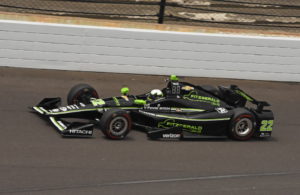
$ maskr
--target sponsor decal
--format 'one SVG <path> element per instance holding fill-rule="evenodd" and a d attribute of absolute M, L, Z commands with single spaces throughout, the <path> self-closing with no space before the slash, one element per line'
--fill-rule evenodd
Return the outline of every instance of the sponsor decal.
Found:
<path fill-rule="evenodd" d="M 181 134 L 173 134 L 169 133 L 171 134 L 162 134 L 162 138 L 169 138 L 173 139 L 176 138 L 180 138 L 181 136 Z"/>
<path fill-rule="evenodd" d="M 184 86 L 180 89 L 187 91 L 195 90 L 194 89 L 194 87 L 190 86 Z"/>
<path fill-rule="evenodd" d="M 187 99 L 193 101 L 198 101 L 207 103 L 211 104 L 215 106 L 220 106 L 220 100 L 212 97 L 210 97 L 198 95 L 196 91 L 192 91 L 188 94 L 183 96 L 183 99 Z"/>
<path fill-rule="evenodd" d="M 264 132 L 262 133 L 261 133 L 259 137 L 270 137 L 272 135 L 269 133 Z"/>
<path fill-rule="evenodd" d="M 149 105 L 144 105 L 144 108 L 142 109 L 147 110 L 160 110 L 167 111 L 171 111 L 171 108 L 169 107 L 160 107 L 160 105 L 159 105 L 156 107 L 152 107 Z"/>
<path fill-rule="evenodd" d="M 51 113 L 64 112 L 78 109 L 80 108 L 76 105 L 68 105 L 68 106 L 56 108 L 48 111 Z"/>
<path fill-rule="evenodd" d="M 60 110 L 56 108 L 57 109 L 53 109 L 49 111 L 51 112 L 60 112 Z"/>
<path fill-rule="evenodd" d="M 217 108 L 215 109 L 218 113 L 223 114 L 228 113 L 228 110 L 222 107 Z"/>
<path fill-rule="evenodd" d="M 64 112 L 69 110 L 68 109 L 67 107 L 66 107 L 61 107 L 58 109 Z"/>
<path fill-rule="evenodd" d="M 105 105 L 105 101 L 101 99 L 95 99 L 91 100 L 92 105 L 95 106 L 100 106 Z"/>
<path fill-rule="evenodd" d="M 182 123 L 177 122 L 173 119 L 169 119 L 165 120 L 163 122 L 159 122 L 158 124 L 158 128 L 165 128 L 176 127 L 181 128 L 188 131 L 193 133 L 197 133 L 201 134 L 202 130 L 203 130 L 203 126 L 193 125 Z"/>
<path fill-rule="evenodd" d="M 75 129 L 71 129 L 67 131 L 71 134 L 79 134 L 88 135 L 92 135 L 93 133 L 93 131 L 91 130 L 83 130 Z"/>

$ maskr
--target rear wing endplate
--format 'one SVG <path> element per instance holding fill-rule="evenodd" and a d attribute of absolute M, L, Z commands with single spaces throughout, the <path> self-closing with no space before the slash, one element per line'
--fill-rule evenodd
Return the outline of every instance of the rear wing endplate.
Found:
<path fill-rule="evenodd" d="M 261 112 L 263 111 L 264 107 L 269 106 L 271 105 L 268 102 L 264 101 L 259 101 L 252 97 L 248 94 L 246 93 L 237 86 L 235 85 L 231 85 L 230 88 L 232 90 L 237 94 L 239 95 L 248 101 L 256 105 L 257 105 L 256 111 L 260 113 Z"/>

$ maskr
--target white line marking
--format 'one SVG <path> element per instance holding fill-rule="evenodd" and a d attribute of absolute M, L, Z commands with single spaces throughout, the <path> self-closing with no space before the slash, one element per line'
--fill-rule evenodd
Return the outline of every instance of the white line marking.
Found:
<path fill-rule="evenodd" d="M 224 179 L 229 179 L 246 177 L 250 177 L 267 176 L 278 176 L 282 175 L 299 174 L 300 172 L 277 172 L 273 173 L 265 173 L 247 174 L 227 175 L 207 176 L 194 177 L 180 178 L 161 179 L 155 180 L 140 180 L 134 181 L 116 182 L 108 184 L 106 185 L 124 185 L 137 184 L 156 183 L 174 182 L 187 181 L 207 180 Z"/>
<path fill-rule="evenodd" d="M 257 177 L 278 176 L 291 175 L 300 174 L 300 170 L 295 170 L 297 171 L 283 172 L 276 172 L 264 173 L 244 174 L 226 175 L 204 176 L 195 177 L 177 178 L 162 179 L 152 180 L 139 180 L 131 181 L 115 182 L 107 183 L 91 184 L 73 185 L 58 186 L 40 187 L 24 188 L 14 189 L 0 190 L 0 193 L 5 193 L 3 194 L 12 193 L 28 192 L 47 191 L 56 191 L 70 189 L 90 188 L 103 187 L 109 186 L 128 185 L 140 184 L 159 183 L 178 182 L 193 181 L 210 180 L 231 179 L 243 178 L 252 177 Z"/>

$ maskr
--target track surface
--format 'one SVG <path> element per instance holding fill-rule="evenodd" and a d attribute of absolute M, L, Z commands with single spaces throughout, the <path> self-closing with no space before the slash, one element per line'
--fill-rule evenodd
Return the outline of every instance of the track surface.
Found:
<path fill-rule="evenodd" d="M 132 94 L 141 93 L 153 88 L 162 88 L 165 84 L 162 76 L 150 76 L 77 72 L 5 68 L 1 67 L 0 72 L 0 122 L 1 126 L 0 149 L 0 194 L 124 194 L 237 194 L 300 194 L 300 125 L 299 116 L 300 84 L 294 83 L 264 82 L 199 78 L 184 78 L 185 81 L 201 84 L 226 85 L 237 84 L 243 89 L 259 99 L 269 101 L 276 116 L 273 138 L 266 140 L 253 140 L 245 142 L 238 142 L 227 139 L 213 140 L 178 141 L 149 141 L 142 132 L 132 131 L 126 140 L 120 141 L 106 140 L 98 130 L 93 138 L 87 139 L 63 138 L 49 125 L 34 114 L 28 112 L 27 106 L 36 105 L 42 98 L 61 96 L 65 100 L 68 90 L 76 83 L 88 83 L 94 86 L 103 97 L 117 95 L 122 84 L 130 86 Z"/>

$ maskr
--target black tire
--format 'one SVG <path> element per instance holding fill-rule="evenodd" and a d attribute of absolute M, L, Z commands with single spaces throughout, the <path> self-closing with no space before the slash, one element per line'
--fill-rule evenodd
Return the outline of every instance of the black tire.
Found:
<path fill-rule="evenodd" d="M 78 84 L 74 86 L 73 86 L 69 92 L 67 97 L 67 101 L 68 105 L 75 104 L 79 104 L 80 102 L 85 104 L 89 104 L 91 98 L 95 98 L 98 99 L 99 97 L 97 92 L 94 88 L 87 84 Z"/>
<path fill-rule="evenodd" d="M 241 141 L 245 141 L 250 139 L 253 135 L 255 132 L 255 118 L 253 114 L 245 111 L 244 113 L 240 113 L 238 114 L 232 119 L 229 131 L 229 136 L 233 139 Z"/>
<path fill-rule="evenodd" d="M 100 128 L 104 135 L 110 139 L 117 140 L 124 139 L 127 135 L 131 129 L 132 123 L 130 115 L 125 111 L 120 109 L 110 109 L 104 113 L 100 121 Z"/>

